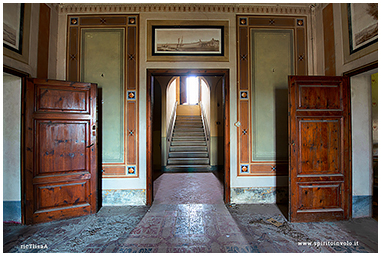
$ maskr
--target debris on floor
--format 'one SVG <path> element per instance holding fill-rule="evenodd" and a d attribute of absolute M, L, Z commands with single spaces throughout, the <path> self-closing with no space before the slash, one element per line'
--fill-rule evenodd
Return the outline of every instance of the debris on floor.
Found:
<path fill-rule="evenodd" d="M 274 225 L 274 226 L 279 227 L 283 225 L 283 223 L 279 222 L 272 218 L 270 218 L 266 220 L 268 221 L 266 222 L 269 222 Z"/>

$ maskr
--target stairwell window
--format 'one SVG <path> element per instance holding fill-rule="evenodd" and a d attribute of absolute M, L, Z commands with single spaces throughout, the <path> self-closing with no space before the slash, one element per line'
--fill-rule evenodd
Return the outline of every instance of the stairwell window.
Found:
<path fill-rule="evenodd" d="M 192 76 L 188 77 L 187 76 L 186 85 L 186 91 L 187 99 L 186 103 L 189 105 L 197 105 L 199 100 L 199 81 L 198 77 Z"/>

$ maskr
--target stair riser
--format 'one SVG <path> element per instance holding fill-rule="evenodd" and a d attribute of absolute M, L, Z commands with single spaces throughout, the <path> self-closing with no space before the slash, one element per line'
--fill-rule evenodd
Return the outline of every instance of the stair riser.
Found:
<path fill-rule="evenodd" d="M 177 119 L 174 121 L 179 122 L 191 122 L 198 123 L 202 123 L 202 119 Z"/>
<path fill-rule="evenodd" d="M 175 123 L 175 128 L 177 127 L 181 127 L 200 128 L 204 126 L 200 123 Z"/>
<path fill-rule="evenodd" d="M 193 120 L 193 119 L 197 120 L 201 120 L 201 116 L 178 116 L 177 114 L 176 119 L 177 120 Z"/>
<path fill-rule="evenodd" d="M 180 129 L 182 130 L 175 130 L 174 129 L 173 134 L 180 133 L 192 133 L 190 134 L 196 133 L 200 133 L 204 134 L 204 131 L 202 130 L 195 130 L 187 129 L 189 130 L 185 129 Z"/>
<path fill-rule="evenodd" d="M 209 163 L 209 159 L 197 160 L 180 160 L 172 159 L 168 159 L 168 164 L 181 165 L 198 165 L 196 164 L 204 165 L 208 165 Z"/>
<path fill-rule="evenodd" d="M 169 150 L 171 152 L 185 152 L 189 151 L 190 152 L 199 151 L 203 151 L 207 152 L 207 147 L 205 146 L 171 146 Z"/>
<path fill-rule="evenodd" d="M 205 141 L 205 137 L 200 136 L 202 137 L 196 136 L 198 137 L 173 137 L 172 141 Z"/>
<path fill-rule="evenodd" d="M 171 144 L 171 146 L 207 146 L 206 141 L 172 141 Z"/>
<path fill-rule="evenodd" d="M 208 152 L 170 152 L 169 154 L 169 158 L 208 158 Z"/>
<path fill-rule="evenodd" d="M 174 132 L 202 132 L 204 131 L 202 127 L 175 127 Z"/>
<path fill-rule="evenodd" d="M 174 138 L 176 136 L 200 136 L 200 137 L 204 136 L 204 133 L 202 132 L 174 132 L 173 134 Z"/>

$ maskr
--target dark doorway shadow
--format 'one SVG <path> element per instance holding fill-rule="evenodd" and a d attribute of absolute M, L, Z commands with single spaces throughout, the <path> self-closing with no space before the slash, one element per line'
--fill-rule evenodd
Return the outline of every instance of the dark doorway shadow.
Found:
<path fill-rule="evenodd" d="M 162 163 L 162 157 L 163 143 L 166 143 L 162 139 L 162 100 L 162 92 L 161 85 L 157 79 L 154 79 L 153 94 L 153 113 L 152 124 L 153 156 L 153 171 L 152 176 L 153 182 L 159 177 L 163 174 L 162 166 L 164 166 L 164 163 Z"/>
<path fill-rule="evenodd" d="M 277 88 L 275 91 L 275 104 L 276 138 L 276 204 L 279 209 L 288 220 L 289 208 L 289 198 L 288 165 L 289 148 L 288 145 L 288 89 L 281 88 Z"/>

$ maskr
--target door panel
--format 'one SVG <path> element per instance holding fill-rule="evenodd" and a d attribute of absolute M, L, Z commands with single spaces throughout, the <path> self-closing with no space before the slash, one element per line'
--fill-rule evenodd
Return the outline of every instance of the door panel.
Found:
<path fill-rule="evenodd" d="M 299 162 L 301 163 L 298 169 L 298 175 L 307 175 L 312 174 L 316 175 L 327 174 L 338 174 L 340 163 L 340 157 L 339 153 L 341 149 L 340 142 L 340 128 L 341 124 L 340 120 L 335 120 L 303 118 L 304 119 L 298 119 L 299 125 L 299 130 L 302 135 L 299 141 L 300 152 L 299 157 Z"/>
<path fill-rule="evenodd" d="M 351 215 L 351 164 L 350 105 L 350 93 L 348 79 L 343 77 L 289 76 L 289 128 L 290 162 L 289 174 L 290 182 L 290 205 L 289 217 L 291 222 L 324 221 L 349 219 Z"/>
<path fill-rule="evenodd" d="M 96 115 L 96 94 L 97 88 L 95 84 L 85 83 L 74 83 L 50 80 L 28 79 L 26 90 L 26 105 L 25 164 L 25 182 L 26 224 L 42 222 L 90 214 L 96 211 L 96 181 L 97 170 Z"/>
<path fill-rule="evenodd" d="M 90 145 L 89 140 L 85 135 L 89 133 L 89 123 L 74 122 L 74 123 L 43 121 L 37 121 L 37 139 L 36 143 L 37 149 L 37 155 L 39 156 L 38 169 L 37 167 L 38 174 L 47 173 L 67 172 L 74 171 L 86 170 L 86 145 Z"/>

